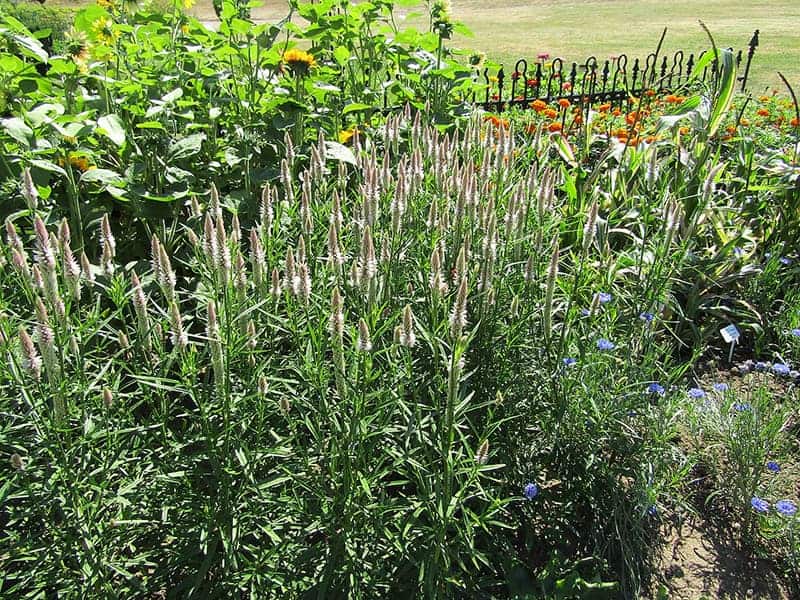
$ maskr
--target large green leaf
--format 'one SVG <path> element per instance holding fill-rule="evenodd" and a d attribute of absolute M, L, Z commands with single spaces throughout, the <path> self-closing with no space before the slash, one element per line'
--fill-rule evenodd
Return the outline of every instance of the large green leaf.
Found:
<path fill-rule="evenodd" d="M 117 146 L 121 146 L 125 143 L 126 135 L 123 123 L 119 117 L 115 114 L 109 114 L 99 118 L 97 122 L 99 134 L 100 133 L 106 136 Z"/>
<path fill-rule="evenodd" d="M 196 133 L 176 141 L 171 144 L 169 148 L 168 153 L 170 160 L 181 160 L 192 156 L 200 152 L 203 142 L 206 138 L 205 133 Z"/>

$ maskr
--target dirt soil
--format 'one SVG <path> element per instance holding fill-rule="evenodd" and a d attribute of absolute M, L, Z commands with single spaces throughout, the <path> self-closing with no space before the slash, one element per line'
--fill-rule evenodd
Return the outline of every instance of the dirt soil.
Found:
<path fill-rule="evenodd" d="M 651 598 L 667 598 L 671 600 L 728 599 L 771 599 L 790 600 L 791 596 L 785 585 L 775 574 L 772 565 L 767 561 L 753 558 L 739 548 L 734 537 L 735 533 L 729 529 L 724 531 L 712 528 L 697 517 L 693 517 L 678 529 L 671 527 L 662 531 L 665 541 L 659 560 L 657 580 L 653 582 Z"/>

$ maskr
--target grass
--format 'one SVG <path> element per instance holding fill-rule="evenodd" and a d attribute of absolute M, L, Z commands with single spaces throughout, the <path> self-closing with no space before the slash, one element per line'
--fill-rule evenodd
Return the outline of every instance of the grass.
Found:
<path fill-rule="evenodd" d="M 569 61 L 581 61 L 592 55 L 601 60 L 609 55 L 625 53 L 630 57 L 645 56 L 654 50 L 664 27 L 668 28 L 664 51 L 672 53 L 677 50 L 700 51 L 708 47 L 707 39 L 697 20 L 702 20 L 710 29 L 719 45 L 745 49 L 755 28 L 761 31 L 761 39 L 751 71 L 749 89 L 755 93 L 784 87 L 776 72 L 781 71 L 795 87 L 800 87 L 800 37 L 796 36 L 795 24 L 800 22 L 800 4 L 792 0 L 763 0 L 745 3 L 728 0 L 711 0 L 701 3 L 690 0 L 678 0 L 666 3 L 659 0 L 637 0 L 633 3 L 614 0 L 500 0 L 488 3 L 483 0 L 453 0 L 453 17 L 467 26 L 474 33 L 472 37 L 460 36 L 454 40 L 456 46 L 485 52 L 489 58 L 510 69 L 520 57 L 533 57 L 542 51 Z M 257 20 L 273 21 L 285 16 L 287 8 L 286 0 L 270 0 L 252 13 Z M 191 11 L 202 20 L 214 20 L 215 16 L 210 0 L 199 0 Z M 54 4 L 72 6 L 82 3 L 58 0 Z"/>

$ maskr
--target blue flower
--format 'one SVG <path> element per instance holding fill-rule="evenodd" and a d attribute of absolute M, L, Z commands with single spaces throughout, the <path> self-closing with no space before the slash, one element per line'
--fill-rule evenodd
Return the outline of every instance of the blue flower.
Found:
<path fill-rule="evenodd" d="M 800 338 L 800 328 L 795 328 L 790 331 L 792 336 Z"/>
<path fill-rule="evenodd" d="M 736 403 L 732 405 L 735 411 L 741 412 L 750 411 L 752 406 L 748 403 Z"/>
<path fill-rule="evenodd" d="M 654 316 L 653 313 L 647 312 L 641 312 L 639 316 L 640 319 L 648 323 L 650 323 L 654 320 Z"/>
<path fill-rule="evenodd" d="M 735 256 L 738 257 L 742 257 L 744 254 L 744 249 L 740 247 L 735 247 L 733 251 Z"/>
<path fill-rule="evenodd" d="M 767 363 L 763 362 L 764 361 L 760 361 L 755 363 L 755 369 L 759 371 L 763 371 L 767 369 L 768 367 Z"/>
<path fill-rule="evenodd" d="M 757 512 L 761 513 L 765 513 L 769 511 L 769 506 L 768 502 L 754 495 L 751 499 L 751 505 L 753 509 Z"/>
<path fill-rule="evenodd" d="M 786 257 L 781 257 L 779 260 L 780 263 L 787 266 L 791 264 L 792 262 L 790 258 Z"/>
<path fill-rule="evenodd" d="M 688 390 L 688 395 L 692 398 L 697 399 L 705 397 L 706 393 L 701 389 L 699 388 L 692 388 Z"/>
<path fill-rule="evenodd" d="M 602 351 L 609 351 L 615 349 L 615 344 L 612 342 L 604 338 L 600 338 L 596 343 L 597 348 Z"/>
<path fill-rule="evenodd" d="M 539 487 L 534 483 L 527 483 L 524 487 L 523 494 L 527 500 L 532 500 L 538 495 L 539 491 Z"/>
<path fill-rule="evenodd" d="M 729 388 L 728 384 L 723 382 L 724 383 L 714 383 L 712 388 L 716 391 L 720 392 L 724 392 L 728 390 Z"/>
<path fill-rule="evenodd" d="M 577 363 L 577 359 L 569 357 L 567 357 L 562 359 L 564 365 L 568 367 L 571 366 L 575 365 Z"/>
<path fill-rule="evenodd" d="M 777 374 L 783 376 L 788 375 L 791 369 L 785 364 L 779 363 L 773 364 L 772 370 Z"/>
<path fill-rule="evenodd" d="M 652 517 L 656 517 L 658 514 L 658 510 L 656 506 L 652 504 L 647 510 L 648 515 Z"/>
<path fill-rule="evenodd" d="M 580 310 L 581 314 L 581 315 L 585 317 L 590 315 L 590 310 L 586 308 L 584 308 Z"/>
<path fill-rule="evenodd" d="M 654 383 L 649 384 L 647 389 L 648 393 L 663 396 L 665 395 L 665 388 L 655 381 Z"/>
<path fill-rule="evenodd" d="M 597 295 L 598 299 L 601 304 L 604 304 L 610 302 L 613 298 L 612 294 L 607 292 L 598 292 Z"/>
<path fill-rule="evenodd" d="M 773 473 L 777 473 L 781 471 L 781 467 L 780 466 L 777 462 L 773 461 L 768 461 L 766 464 L 767 471 L 768 470 Z"/>
<path fill-rule="evenodd" d="M 783 516 L 790 517 L 794 515 L 797 511 L 797 507 L 795 503 L 789 500 L 778 500 L 775 504 L 776 511 Z"/>

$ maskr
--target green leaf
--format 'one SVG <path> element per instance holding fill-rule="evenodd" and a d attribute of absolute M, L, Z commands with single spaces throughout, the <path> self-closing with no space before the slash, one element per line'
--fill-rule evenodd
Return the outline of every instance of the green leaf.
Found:
<path fill-rule="evenodd" d="M 67 174 L 65 170 L 56 164 L 46 160 L 38 159 L 32 159 L 30 162 L 31 165 L 40 169 L 51 172 L 58 173 L 59 175 L 66 176 Z"/>
<path fill-rule="evenodd" d="M 27 148 L 30 148 L 34 137 L 33 130 L 21 119 L 17 117 L 4 119 L 0 122 L 8 134 L 14 139 Z"/>
<path fill-rule="evenodd" d="M 183 89 L 179 87 L 163 96 L 160 100 L 164 103 L 169 103 L 179 99 L 183 96 Z"/>
<path fill-rule="evenodd" d="M 337 63 L 342 66 L 346 63 L 350 56 L 350 52 L 346 47 L 342 46 L 338 46 L 334 51 L 333 56 Z"/>
<path fill-rule="evenodd" d="M 188 136 L 175 142 L 170 145 L 168 152 L 170 160 L 181 160 L 192 156 L 200 152 L 203 142 L 206 138 L 205 133 L 197 133 Z"/>
<path fill-rule="evenodd" d="M 114 171 L 106 169 L 92 169 L 83 173 L 80 179 L 80 183 L 97 183 L 103 186 L 113 185 L 118 186 L 124 185 L 124 180 L 121 175 L 120 175 Z"/>
<path fill-rule="evenodd" d="M 727 112 L 734 95 L 734 89 L 736 81 L 736 68 L 734 56 L 732 49 L 728 49 L 722 50 L 721 64 L 722 74 L 718 92 L 713 104 L 709 121 L 708 137 L 712 137 L 715 134 L 722 122 Z"/>
<path fill-rule="evenodd" d="M 325 144 L 325 153 L 326 159 L 334 160 L 348 163 L 353 165 L 357 165 L 355 157 L 350 149 L 338 142 L 326 141 Z"/>
<path fill-rule="evenodd" d="M 126 135 L 123 123 L 119 117 L 115 114 L 111 114 L 100 117 L 97 122 L 98 126 L 99 126 L 98 131 L 102 134 L 106 135 L 116 146 L 121 146 L 125 143 Z"/>
<path fill-rule="evenodd" d="M 344 107 L 342 114 L 345 115 L 351 113 L 365 110 L 369 110 L 373 108 L 371 105 L 360 103 L 351 103 Z"/>

